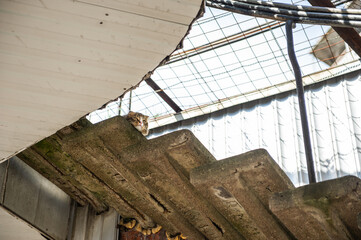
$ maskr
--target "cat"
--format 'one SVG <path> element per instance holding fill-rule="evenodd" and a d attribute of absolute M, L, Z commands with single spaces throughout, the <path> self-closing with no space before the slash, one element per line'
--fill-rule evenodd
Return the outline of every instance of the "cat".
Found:
<path fill-rule="evenodd" d="M 148 125 L 148 116 L 142 114 L 137 112 L 134 112 L 130 111 L 125 117 L 133 126 L 145 136 L 147 136 L 149 132 Z"/>

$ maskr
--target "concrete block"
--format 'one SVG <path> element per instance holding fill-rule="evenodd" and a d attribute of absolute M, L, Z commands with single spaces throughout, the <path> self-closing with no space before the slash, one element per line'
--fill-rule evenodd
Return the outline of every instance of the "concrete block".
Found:
<path fill-rule="evenodd" d="M 216 159 L 193 134 L 192 132 L 188 131 L 176 131 L 171 134 L 167 134 L 161 137 L 156 138 L 151 140 L 150 143 L 153 147 L 160 147 L 164 149 L 170 157 L 170 160 L 174 166 L 182 170 L 183 174 L 189 179 L 189 174 L 192 169 L 209 163 L 216 162 Z"/>
<path fill-rule="evenodd" d="M 63 129 L 56 134 L 36 144 L 19 155 L 23 160 L 27 162 L 38 171 L 68 192 L 73 198 L 83 205 L 89 202 L 96 211 L 104 211 L 108 205 L 117 210 L 122 217 L 136 218 L 146 228 L 155 227 L 156 223 L 162 225 L 171 235 L 184 231 L 195 239 L 203 239 L 203 233 L 222 235 L 222 231 L 217 228 L 217 218 L 221 218 L 225 229 L 227 229 L 227 223 L 221 215 L 215 216 L 213 207 L 204 207 L 210 213 L 211 219 L 202 212 L 202 204 L 208 205 L 207 201 L 197 205 L 199 209 L 193 213 L 201 216 L 202 222 L 193 215 L 191 221 L 187 220 L 188 207 L 178 212 L 178 205 L 185 205 L 195 197 L 188 199 L 184 196 L 178 196 L 180 192 L 194 187 L 189 184 L 189 171 L 193 168 L 216 160 L 195 137 L 191 132 L 184 131 L 165 136 L 153 141 L 148 141 L 122 117 L 116 117 L 94 125 L 80 123 L 79 127 L 71 127 Z M 175 205 L 164 192 L 161 198 L 154 186 L 146 184 L 140 174 L 134 171 L 132 164 L 125 164 L 119 160 L 124 151 L 136 158 L 141 148 L 145 150 L 148 162 L 153 162 L 158 153 L 162 155 L 162 161 L 155 161 L 159 166 L 155 167 L 172 173 L 171 178 L 177 179 L 179 189 L 173 188 L 174 199 L 183 199 Z M 162 173 L 158 177 L 165 179 L 170 177 L 166 174 Z M 232 232 L 232 227 L 228 226 L 226 235 Z M 190 196 L 198 196 L 192 188 Z M 163 161 L 167 163 L 167 169 L 162 168 Z M 138 170 L 143 172 L 144 167 Z"/>
<path fill-rule="evenodd" d="M 64 136 L 61 142 L 62 146 L 62 150 L 66 153 L 69 158 L 69 166 L 64 167 L 68 174 L 80 183 L 75 186 L 81 185 L 86 188 L 105 204 L 114 208 L 124 217 L 133 217 L 139 219 L 144 219 L 145 222 L 151 222 L 150 218 L 142 214 L 135 208 L 127 202 L 121 194 L 115 193 L 113 187 L 103 183 L 107 177 L 118 183 L 122 183 L 124 179 L 111 165 L 105 164 L 108 161 L 112 161 L 116 156 L 111 147 L 122 150 L 130 145 L 136 144 L 139 142 L 145 142 L 146 140 L 142 134 L 134 129 L 123 117 L 115 117 L 108 120 L 74 132 L 68 135 Z M 76 172 L 71 172 L 73 166 L 77 166 Z M 132 188 L 132 191 L 137 189 Z"/>
<path fill-rule="evenodd" d="M 70 141 L 73 139 L 77 139 L 81 145 L 83 143 L 88 143 L 95 139 L 100 137 L 104 144 L 105 145 L 112 146 L 120 151 L 131 145 L 147 141 L 147 139 L 138 131 L 124 118 L 120 116 L 116 116 L 105 121 L 99 122 L 99 123 L 82 128 L 67 135 L 63 135 L 62 138 L 64 141 Z"/>
<path fill-rule="evenodd" d="M 225 215 L 228 219 L 246 239 L 287 239 L 290 237 L 287 231 L 269 211 L 268 206 L 268 201 L 272 193 L 280 191 L 295 188 L 291 182 L 265 150 L 260 149 L 246 153 L 196 168 L 191 171 L 191 182 L 202 195 L 206 198 L 221 212 Z"/>
<path fill-rule="evenodd" d="M 189 173 L 190 169 L 209 163 L 215 162 L 215 160 L 201 144 L 197 142 L 193 134 L 186 130 L 181 130 L 149 141 L 143 144 L 134 145 L 121 152 L 118 156 L 118 163 L 122 165 L 127 169 L 135 176 L 139 176 L 141 183 L 145 185 L 149 190 L 149 195 L 154 205 L 158 205 L 167 221 L 175 225 L 184 235 L 190 239 L 243 239 L 242 237 L 224 217 L 204 198 L 203 198 L 189 182 Z M 165 223 L 161 220 L 160 225 Z M 185 154 L 183 159 L 181 153 Z"/>
<path fill-rule="evenodd" d="M 135 129 L 123 117 L 117 117 L 92 126 L 91 129 L 86 128 L 68 135 L 63 138 L 62 145 L 63 150 L 68 153 L 74 162 L 84 167 L 91 172 L 94 177 L 101 180 L 102 186 L 112 191 L 102 192 L 94 191 L 103 198 L 104 202 L 109 206 L 117 210 L 120 215 L 124 218 L 136 218 L 146 227 L 154 227 L 155 224 L 148 214 L 156 216 L 157 212 L 152 211 L 149 207 L 141 191 L 149 191 L 140 185 L 137 189 L 133 183 L 139 182 L 139 177 L 129 174 L 129 170 L 118 164 L 118 168 L 114 167 L 117 162 L 118 154 L 130 145 L 137 145 L 147 141 L 143 135 Z M 148 209 L 142 213 L 141 208 Z M 130 135 L 127 139 L 126 134 Z"/>
<path fill-rule="evenodd" d="M 71 134 L 64 139 L 63 149 L 71 155 L 78 162 L 83 165 L 112 189 L 124 200 L 133 211 L 118 211 L 123 218 L 131 217 L 135 218 L 141 223 L 143 228 L 149 228 L 154 227 L 157 223 L 167 229 L 171 234 L 175 234 L 185 229 L 189 236 L 193 236 L 197 239 L 202 239 L 203 236 L 171 205 L 165 207 L 157 197 L 157 193 L 152 190 L 148 185 L 143 182 L 140 175 L 136 172 L 130 171 L 134 167 L 120 160 L 124 158 L 123 153 L 131 155 L 132 158 L 153 162 L 154 152 L 163 154 L 171 170 L 176 174 L 175 168 L 183 178 L 188 183 L 189 171 L 192 167 L 198 166 L 205 161 L 215 161 L 212 155 L 206 151 L 203 147 L 190 132 L 176 133 L 170 136 L 164 136 L 163 140 L 145 141 L 140 141 L 127 148 L 118 142 L 118 133 L 102 131 L 98 131 L 96 124 L 92 131 L 80 131 L 75 134 Z M 179 150 L 183 146 L 185 157 L 181 165 L 176 161 L 181 157 Z M 118 210 L 119 206 L 108 202 L 109 205 Z M 141 134 L 132 127 L 133 134 Z M 168 157 L 165 157 L 167 149 L 170 149 Z M 143 154 L 147 154 L 147 160 L 142 158 Z M 140 170 L 145 169 L 146 166 L 142 166 Z M 123 124 L 129 126 L 128 121 Z M 166 177 L 162 174 L 161 178 Z"/>
<path fill-rule="evenodd" d="M 308 185 L 295 189 L 274 194 L 270 200 L 270 208 L 275 215 L 279 218 L 298 239 L 361 239 L 361 233 L 357 223 L 357 217 L 361 210 L 361 181 L 358 177 L 349 176 L 341 178 Z"/>

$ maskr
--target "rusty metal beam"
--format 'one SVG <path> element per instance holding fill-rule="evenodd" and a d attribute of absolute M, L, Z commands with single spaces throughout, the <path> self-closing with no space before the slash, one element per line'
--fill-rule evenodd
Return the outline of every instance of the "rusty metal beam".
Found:
<path fill-rule="evenodd" d="M 360 35 L 356 32 L 356 30 L 352 28 L 333 27 L 333 28 L 338 34 L 356 53 L 360 58 L 361 56 L 361 39 Z M 329 0 L 308 0 L 312 6 L 331 7 L 335 7 L 333 3 Z"/>
<path fill-rule="evenodd" d="M 145 82 L 161 97 L 173 110 L 177 113 L 181 112 L 182 110 L 160 87 L 150 78 L 146 79 L 145 78 Z"/>

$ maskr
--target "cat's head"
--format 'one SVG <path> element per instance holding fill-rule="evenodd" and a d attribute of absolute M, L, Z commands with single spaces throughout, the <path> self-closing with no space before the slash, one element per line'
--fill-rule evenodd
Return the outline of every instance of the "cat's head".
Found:
<path fill-rule="evenodd" d="M 131 111 L 127 114 L 126 118 L 133 126 L 145 136 L 148 135 L 149 132 L 148 127 L 148 116 L 142 114 L 137 112 L 133 112 Z"/>

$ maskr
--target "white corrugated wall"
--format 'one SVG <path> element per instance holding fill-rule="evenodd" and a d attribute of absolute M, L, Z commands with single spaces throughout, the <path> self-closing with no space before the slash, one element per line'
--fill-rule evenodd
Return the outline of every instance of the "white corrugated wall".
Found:
<path fill-rule="evenodd" d="M 301 124 L 299 115 L 297 94 L 293 91 L 272 97 L 233 107 L 209 114 L 151 130 L 150 138 L 180 129 L 190 129 L 195 135 L 209 150 L 218 160 L 259 148 L 265 148 L 285 172 L 296 186 L 307 184 L 308 180 L 306 163 L 304 151 Z M 322 181 L 347 175 L 355 175 L 361 178 L 361 71 L 356 71 L 351 73 L 322 82 L 306 88 L 305 93 L 316 174 L 317 181 Z"/>

